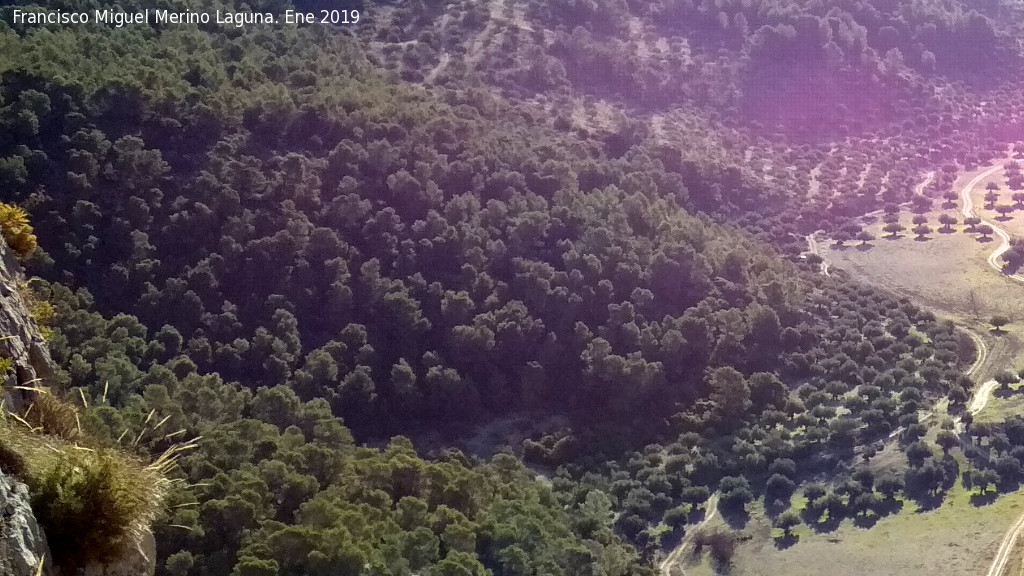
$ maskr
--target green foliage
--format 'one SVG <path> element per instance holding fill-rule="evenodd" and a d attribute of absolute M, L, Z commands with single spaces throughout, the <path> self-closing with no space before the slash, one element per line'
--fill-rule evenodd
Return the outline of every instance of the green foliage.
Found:
<path fill-rule="evenodd" d="M 36 327 L 44 338 L 48 341 L 52 333 L 51 328 L 56 315 L 56 311 L 52 304 L 39 294 L 29 283 L 19 282 L 17 286 L 18 292 L 30 315 Z"/>
<path fill-rule="evenodd" d="M 35 251 L 37 245 L 37 241 L 26 211 L 15 205 L 0 202 L 0 233 L 6 243 L 19 259 L 25 259 Z"/>
<path fill-rule="evenodd" d="M 788 498 L 800 478 L 824 472 L 904 424 L 913 436 L 917 412 L 955 385 L 960 351 L 953 328 L 907 301 L 801 272 L 779 255 L 799 256 L 805 239 L 782 206 L 788 175 L 769 186 L 752 160 L 729 165 L 726 147 L 652 144 L 646 124 L 627 119 L 590 135 L 564 116 L 554 131 L 547 114 L 456 83 L 435 94 L 387 79 L 369 66 L 357 39 L 319 27 L 226 30 L 71 27 L 3 35 L 0 188 L 8 201 L 28 201 L 45 252 L 29 264 L 50 281 L 39 288 L 39 320 L 54 312 L 50 350 L 61 367 L 56 379 L 89 401 L 80 426 L 109 442 L 123 433 L 143 452 L 157 454 L 177 437 L 204 437 L 201 447 L 182 461 L 182 478 L 196 485 L 170 491 L 171 516 L 157 524 L 160 574 L 644 574 L 640 555 L 660 533 L 649 526 L 663 520 L 676 527 L 720 485 L 722 507 L 739 510 L 763 490 Z M 722 49 L 744 52 L 744 66 L 711 83 L 669 81 L 653 87 L 654 68 L 630 63 L 599 76 L 623 51 L 601 38 L 619 33 L 631 7 L 618 3 L 558 2 L 538 22 L 572 14 L 593 21 L 589 28 L 557 33 L 551 47 L 508 77 L 530 77 L 541 90 L 569 83 L 610 82 L 609 90 L 639 90 L 653 103 L 700 84 L 703 99 L 756 95 L 744 83 L 771 69 L 767 54 L 821 66 L 865 66 L 887 79 L 866 39 L 845 28 L 831 47 L 819 25 L 830 4 L 768 13 L 763 28 L 746 7 L 724 2 L 731 38 Z M 524 459 L 556 468 L 548 488 L 509 453 L 484 462 L 452 450 L 421 457 L 402 436 L 380 450 L 356 443 L 424 429 L 466 434 L 497 416 L 536 411 L 564 417 L 565 427 L 535 434 L 524 443 Z M 95 453 L 78 474 L 64 459 L 36 466 L 36 488 L 55 496 L 46 517 L 76 526 L 96 502 L 120 491 L 113 468 L 130 465 Z M 53 406 L 30 424 L 63 437 L 73 433 L 67 413 Z M 831 516 L 847 512 L 842 495 L 805 489 Z M 706 541 L 727 564 L 735 541 L 724 533 Z M 642 17 L 693 12 L 682 3 L 661 2 Z M 790 19 L 804 11 L 809 25 L 789 33 Z M 679 61 L 665 65 L 678 72 L 709 68 Z M 827 204 L 840 214 L 857 207 L 850 199 Z M 984 36 L 985 22 L 959 14 L 977 33 Z M 742 135 L 727 146 L 738 150 L 756 149 Z M 947 67 L 946 53 L 935 53 L 932 65 Z M 918 453 L 928 481 L 939 478 Z M 882 22 L 906 16 L 893 8 Z M 946 21 L 931 13 L 913 21 Z"/>
<path fill-rule="evenodd" d="M 148 466 L 117 450 L 105 448 L 89 448 L 48 436 L 27 432 L 10 423 L 0 424 L 3 434 L 1 453 L 17 456 L 18 465 L 12 468 L 28 485 L 33 512 L 47 536 L 54 562 L 66 570 L 73 571 L 94 562 L 103 563 L 120 556 L 127 547 L 134 546 L 141 534 L 157 515 L 167 483 L 161 468 L 152 465 Z"/>

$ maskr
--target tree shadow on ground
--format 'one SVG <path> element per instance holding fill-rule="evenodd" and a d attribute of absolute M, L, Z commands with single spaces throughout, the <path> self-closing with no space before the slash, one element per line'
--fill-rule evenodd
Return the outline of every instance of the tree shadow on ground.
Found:
<path fill-rule="evenodd" d="M 805 508 L 800 513 L 801 518 L 805 524 L 815 532 L 819 534 L 831 533 L 837 530 L 841 523 L 841 517 L 834 517 L 830 516 L 826 519 L 822 520 L 823 516 L 817 516 L 811 511 Z"/>
<path fill-rule="evenodd" d="M 993 241 L 993 237 L 979 237 L 975 240 L 980 243 L 988 243 Z"/>
<path fill-rule="evenodd" d="M 796 544 L 799 540 L 799 536 L 794 534 L 790 534 L 786 535 L 779 535 L 773 538 L 775 549 L 784 550 L 789 548 Z"/>
<path fill-rule="evenodd" d="M 904 501 L 894 498 L 892 499 L 887 499 L 877 503 L 874 507 L 874 511 L 879 517 L 883 517 L 899 513 L 902 509 L 904 505 Z"/>
<path fill-rule="evenodd" d="M 988 491 L 983 494 L 979 493 L 972 493 L 969 499 L 971 504 L 976 507 L 981 507 L 991 505 L 998 497 L 998 492 L 988 492 Z"/>
<path fill-rule="evenodd" d="M 723 519 L 729 527 L 735 530 L 741 530 L 745 528 L 750 519 L 750 514 L 744 509 L 736 510 L 719 508 Z"/>
<path fill-rule="evenodd" d="M 939 508 L 944 501 L 945 493 L 940 491 L 936 493 L 923 492 L 915 494 L 909 497 L 917 504 L 918 508 L 917 513 L 925 513 Z"/>
<path fill-rule="evenodd" d="M 864 529 L 870 529 L 882 518 L 877 514 L 869 513 L 871 514 L 858 515 L 853 518 L 853 524 L 858 527 Z"/>
<path fill-rule="evenodd" d="M 1016 492 L 1020 487 L 1020 482 L 1015 479 L 1002 479 L 996 486 L 996 494 L 1008 494 Z"/>
<path fill-rule="evenodd" d="M 898 234 L 892 235 L 894 234 L 892 234 L 884 236 L 884 239 L 891 241 L 896 240 L 903 238 L 903 236 Z"/>
<path fill-rule="evenodd" d="M 764 507 L 766 514 L 773 520 L 777 518 L 780 514 L 790 508 L 790 498 L 782 499 L 771 499 L 765 498 Z"/>
<path fill-rule="evenodd" d="M 1009 389 L 1005 389 L 1000 387 L 992 391 L 992 396 L 997 398 L 1004 399 L 1008 398 L 1016 394 L 1015 390 Z"/>
<path fill-rule="evenodd" d="M 917 242 L 926 242 L 932 240 L 932 237 L 926 235 L 924 236 L 917 236 L 913 239 Z"/>
<path fill-rule="evenodd" d="M 704 507 L 696 508 L 695 506 L 687 516 L 687 524 L 699 524 L 706 518 L 708 514 L 708 510 Z"/>
<path fill-rule="evenodd" d="M 952 228 L 939 228 L 938 231 L 941 234 L 951 234 L 955 232 L 956 231 Z"/>
<path fill-rule="evenodd" d="M 874 244 L 873 244 L 869 242 L 859 244 L 856 248 L 857 250 L 862 251 L 867 251 L 874 247 Z"/>
<path fill-rule="evenodd" d="M 676 528 L 664 533 L 659 537 L 658 542 L 662 549 L 671 551 L 680 545 L 686 533 L 685 529 L 681 526 L 676 527 Z"/>

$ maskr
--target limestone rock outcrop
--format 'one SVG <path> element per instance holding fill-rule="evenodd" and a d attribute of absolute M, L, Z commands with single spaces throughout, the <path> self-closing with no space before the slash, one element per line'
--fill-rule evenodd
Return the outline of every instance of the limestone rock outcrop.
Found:
<path fill-rule="evenodd" d="M 43 574 L 49 576 L 53 574 L 44 533 L 37 523 L 31 508 L 27 486 L 0 471 L 0 576 L 35 576 L 40 562 L 44 563 Z"/>
<path fill-rule="evenodd" d="M 10 412 L 21 412 L 26 408 L 27 394 L 17 386 L 33 386 L 37 384 L 48 384 L 53 378 L 52 361 L 43 338 L 18 290 L 19 283 L 24 282 L 24 275 L 12 251 L 0 239 L 0 357 L 12 359 L 14 370 L 0 378 L 5 411 Z"/>

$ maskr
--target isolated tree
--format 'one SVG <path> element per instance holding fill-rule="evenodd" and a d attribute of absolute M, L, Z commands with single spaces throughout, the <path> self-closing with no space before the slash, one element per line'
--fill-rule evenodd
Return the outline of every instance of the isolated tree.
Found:
<path fill-rule="evenodd" d="M 994 191 L 988 191 L 984 196 L 984 200 L 988 209 L 992 209 L 993 206 L 999 197 L 998 193 Z"/>
<path fill-rule="evenodd" d="M 887 232 L 890 238 L 896 238 L 901 231 L 905 230 L 904 226 L 896 222 L 891 223 L 887 224 L 883 227 L 883 231 Z"/>
<path fill-rule="evenodd" d="M 864 246 L 868 244 L 875 239 L 875 236 L 867 230 L 863 230 L 858 233 L 856 238 L 861 242 L 860 246 Z"/>
<path fill-rule="evenodd" d="M 942 225 L 942 231 L 947 233 L 952 232 L 952 226 L 956 225 L 958 221 L 956 217 L 948 214 L 941 214 L 938 218 L 939 223 Z"/>
<path fill-rule="evenodd" d="M 711 494 L 706 486 L 690 486 L 683 489 L 680 494 L 680 500 L 695 507 L 701 503 L 707 501 Z"/>
<path fill-rule="evenodd" d="M 998 191 L 999 187 L 999 185 L 995 182 L 989 182 L 988 184 L 987 182 L 985 189 L 988 191 Z"/>
<path fill-rule="evenodd" d="M 996 315 L 991 318 L 989 322 L 993 327 L 994 331 L 1001 332 L 1003 327 L 1004 326 L 1010 323 L 1010 319 L 1004 315 Z"/>
<path fill-rule="evenodd" d="M 792 480 L 781 474 L 776 473 L 769 478 L 766 484 L 766 496 L 772 499 L 787 500 L 792 494 L 796 486 Z"/>
<path fill-rule="evenodd" d="M 877 488 L 880 494 L 884 495 L 888 500 L 892 501 L 895 497 L 896 494 L 904 489 L 904 481 L 900 478 L 893 476 L 886 476 L 878 480 L 877 484 Z"/>
<path fill-rule="evenodd" d="M 982 495 L 986 494 L 988 491 L 988 486 L 995 483 L 992 474 L 989 474 L 990 470 L 973 470 L 970 475 L 971 484 L 978 489 L 978 493 Z"/>
<path fill-rule="evenodd" d="M 850 506 L 851 511 L 857 516 L 864 515 L 876 506 L 879 501 L 878 496 L 872 492 L 868 491 L 859 494 L 855 496 L 851 495 Z"/>
<path fill-rule="evenodd" d="M 851 235 L 847 231 L 843 230 L 839 230 L 834 233 L 832 237 L 836 246 L 841 248 L 845 246 L 845 243 L 851 239 Z"/>
<path fill-rule="evenodd" d="M 1009 370 L 1002 370 L 995 375 L 994 378 L 1001 386 L 1001 390 L 1009 390 L 1010 385 L 1018 382 L 1019 380 L 1018 376 L 1013 372 Z"/>
<path fill-rule="evenodd" d="M 775 522 L 776 527 L 783 530 L 783 537 L 787 539 L 792 537 L 792 529 L 802 523 L 797 512 L 793 510 L 787 510 L 778 517 Z"/>
<path fill-rule="evenodd" d="M 925 441 L 917 441 L 906 447 L 906 455 L 912 466 L 917 467 L 921 466 L 923 463 L 925 458 L 931 456 L 931 450 Z"/>
<path fill-rule="evenodd" d="M 977 228 L 977 226 L 981 224 L 981 219 L 975 216 L 971 216 L 964 219 L 964 224 L 968 227 L 968 231 L 975 232 Z"/>
<path fill-rule="evenodd" d="M 919 224 L 912 229 L 912 232 L 916 235 L 918 240 L 923 240 L 929 234 L 933 231 L 931 227 L 924 224 Z"/>
<path fill-rule="evenodd" d="M 1009 214 L 1015 210 L 1014 206 L 1010 204 L 998 204 L 994 209 L 1004 218 L 1008 217 L 1008 213 Z"/>
<path fill-rule="evenodd" d="M 827 491 L 823 485 L 815 483 L 805 485 L 803 492 L 803 496 L 808 502 L 812 502 L 824 496 Z"/>
<path fill-rule="evenodd" d="M 1024 209 L 1024 192 L 1017 191 L 1019 192 L 1015 192 L 1010 196 L 1015 203 L 1015 209 Z"/>
<path fill-rule="evenodd" d="M 988 239 L 990 235 L 994 232 L 993 228 L 987 224 L 982 224 L 977 227 L 977 232 L 981 235 L 983 239 Z"/>
<path fill-rule="evenodd" d="M 942 430 L 937 434 L 936 442 L 943 450 L 944 454 L 948 454 L 951 449 L 959 444 L 959 438 L 955 433 L 949 430 Z"/>
<path fill-rule="evenodd" d="M 930 210 L 932 206 L 932 200 L 926 196 L 920 195 L 914 195 L 911 200 L 912 205 L 911 210 L 920 217 Z"/>
<path fill-rule="evenodd" d="M 874 474 L 869 469 L 863 468 L 858 470 L 851 475 L 852 480 L 856 481 L 860 486 L 862 490 L 871 491 L 874 485 Z"/>
<path fill-rule="evenodd" d="M 917 214 L 912 219 L 913 224 L 918 225 L 927 224 L 928 220 L 927 216 L 922 214 Z"/>
<path fill-rule="evenodd" d="M 730 511 L 742 511 L 747 503 L 753 501 L 753 494 L 751 493 L 749 483 L 745 477 L 741 476 L 726 476 L 721 479 L 720 484 L 720 491 L 721 495 L 719 501 L 720 506 L 725 510 Z"/>

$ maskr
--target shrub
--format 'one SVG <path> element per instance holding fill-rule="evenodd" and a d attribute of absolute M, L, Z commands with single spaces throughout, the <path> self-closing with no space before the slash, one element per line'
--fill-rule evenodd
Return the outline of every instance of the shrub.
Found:
<path fill-rule="evenodd" d="M 64 440 L 75 440 L 80 435 L 81 431 L 77 410 L 73 405 L 56 397 L 43 388 L 38 388 L 34 393 L 31 407 L 23 416 L 23 421 L 39 434 L 55 436 Z"/>
<path fill-rule="evenodd" d="M 80 432 L 75 408 L 40 389 L 29 410 L 21 417 L 13 415 L 5 421 L 0 420 L 0 465 L 28 484 L 32 509 L 48 538 L 53 561 L 68 573 L 77 573 L 78 569 L 93 563 L 107 563 L 138 542 L 161 509 L 163 498 L 170 484 L 167 475 L 181 450 L 194 445 L 175 447 L 153 463 L 147 464 L 115 448 L 98 446 Z"/>
<path fill-rule="evenodd" d="M 673 529 L 675 529 L 686 524 L 693 507 L 689 504 L 685 504 L 671 509 L 666 512 L 663 518 L 664 523 Z"/>
<path fill-rule="evenodd" d="M 37 244 L 33 229 L 29 223 L 27 213 L 21 208 L 17 206 L 0 202 L 0 233 L 5 241 L 19 259 L 25 259 L 35 251 Z"/>
<path fill-rule="evenodd" d="M 29 283 L 22 282 L 18 282 L 17 286 L 18 292 L 22 299 L 29 313 L 44 339 L 49 340 L 52 333 L 51 326 L 56 318 L 56 311 L 53 305 L 34 290 Z"/>

